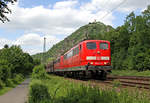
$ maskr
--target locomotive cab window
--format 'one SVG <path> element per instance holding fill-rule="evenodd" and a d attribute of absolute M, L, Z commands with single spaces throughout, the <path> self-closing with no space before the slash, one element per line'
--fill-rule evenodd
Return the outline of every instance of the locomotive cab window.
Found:
<path fill-rule="evenodd" d="M 107 50 L 108 48 L 108 43 L 100 43 L 100 49 Z"/>
<path fill-rule="evenodd" d="M 82 46 L 80 44 L 80 52 L 82 50 Z"/>
<path fill-rule="evenodd" d="M 96 49 L 96 42 L 87 42 L 86 45 L 87 49 Z"/>

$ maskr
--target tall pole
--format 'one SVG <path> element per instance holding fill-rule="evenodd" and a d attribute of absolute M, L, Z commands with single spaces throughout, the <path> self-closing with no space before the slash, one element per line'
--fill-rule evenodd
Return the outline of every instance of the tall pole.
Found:
<path fill-rule="evenodd" d="M 43 50 L 43 62 L 44 64 L 46 60 L 45 59 L 46 47 L 46 37 L 44 37 L 44 41 Z"/>
<path fill-rule="evenodd" d="M 44 41 L 43 52 L 44 54 L 46 51 L 46 38 L 44 36 Z"/>

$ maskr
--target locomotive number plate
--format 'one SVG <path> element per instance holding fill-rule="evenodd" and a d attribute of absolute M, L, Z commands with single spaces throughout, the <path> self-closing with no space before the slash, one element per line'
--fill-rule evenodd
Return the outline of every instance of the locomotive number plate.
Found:
<path fill-rule="evenodd" d="M 101 60 L 101 57 L 96 57 L 96 60 Z"/>

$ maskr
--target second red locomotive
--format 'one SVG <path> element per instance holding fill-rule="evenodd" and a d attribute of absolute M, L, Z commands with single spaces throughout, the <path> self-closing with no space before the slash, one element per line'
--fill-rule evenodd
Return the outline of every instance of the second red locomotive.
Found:
<path fill-rule="evenodd" d="M 86 40 L 84 41 L 79 43 L 79 44 L 72 48 L 67 52 L 63 55 L 61 56 L 55 61 L 48 64 L 46 69 L 47 69 L 48 72 L 54 73 L 62 75 L 72 76 L 77 77 L 90 77 L 102 79 L 106 79 L 107 73 L 111 71 L 111 57 L 110 42 L 105 40 Z"/>

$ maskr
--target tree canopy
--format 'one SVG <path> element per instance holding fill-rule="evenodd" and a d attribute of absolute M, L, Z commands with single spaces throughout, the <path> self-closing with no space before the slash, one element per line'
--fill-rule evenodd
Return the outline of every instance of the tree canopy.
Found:
<path fill-rule="evenodd" d="M 0 49 L 0 88 L 4 86 L 3 84 L 10 85 L 8 84 L 13 82 L 12 81 L 16 82 L 18 81 L 18 76 L 20 75 L 25 76 L 32 72 L 33 67 L 35 63 L 34 62 L 32 58 L 28 53 L 24 53 L 20 47 L 21 46 L 16 46 L 14 45 L 10 47 L 7 45 L 5 45 L 3 49 Z M 17 79 L 15 79 L 16 77 Z"/>
<path fill-rule="evenodd" d="M 0 22 L 1 20 L 4 24 L 5 21 L 9 21 L 9 20 L 6 15 L 6 14 L 11 13 L 11 11 L 8 7 L 8 3 L 11 3 L 12 4 L 18 0 L 0 0 Z"/>
<path fill-rule="evenodd" d="M 131 12 L 126 18 L 124 25 L 121 26 L 117 28 L 117 29 L 107 33 L 106 34 L 104 39 L 111 41 L 112 57 L 112 64 L 114 69 L 135 69 L 140 71 L 143 70 L 150 70 L 150 6 L 148 6 L 148 7 L 145 11 L 141 13 L 142 14 L 137 16 L 133 13 L 135 12 Z"/>

